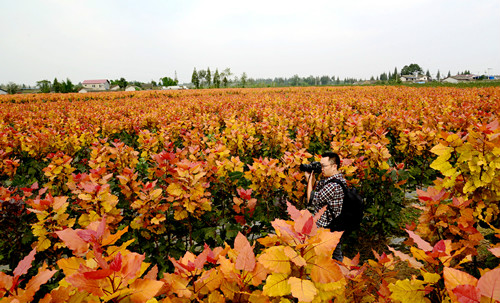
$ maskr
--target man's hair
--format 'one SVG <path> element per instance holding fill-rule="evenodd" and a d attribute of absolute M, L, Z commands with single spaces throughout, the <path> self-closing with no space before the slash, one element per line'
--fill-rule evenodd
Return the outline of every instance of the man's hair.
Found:
<path fill-rule="evenodd" d="M 330 163 L 335 164 L 337 165 L 337 169 L 340 168 L 340 158 L 338 154 L 330 151 L 328 151 L 324 153 L 320 156 L 327 158 L 325 157 L 329 158 Z"/>

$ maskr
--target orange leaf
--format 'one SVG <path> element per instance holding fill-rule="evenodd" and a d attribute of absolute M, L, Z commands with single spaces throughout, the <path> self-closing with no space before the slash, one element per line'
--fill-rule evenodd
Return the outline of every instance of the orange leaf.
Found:
<path fill-rule="evenodd" d="M 90 245 L 78 236 L 78 231 L 80 230 L 74 230 L 70 228 L 63 229 L 65 230 L 55 232 L 57 235 L 64 243 L 68 248 L 72 250 L 75 255 L 82 255 L 87 252 L 89 246 Z"/>
<path fill-rule="evenodd" d="M 123 256 L 122 260 L 122 264 L 121 273 L 126 281 L 137 277 L 140 273 L 141 265 L 146 256 L 135 253 L 131 253 L 124 256 Z"/>
<path fill-rule="evenodd" d="M 294 277 L 290 277 L 288 281 L 290 285 L 292 295 L 300 301 L 298 302 L 311 302 L 314 298 L 318 292 L 317 288 L 314 285 L 310 280 L 304 280 Z"/>
<path fill-rule="evenodd" d="M 494 256 L 495 254 L 495 256 L 500 258 L 500 247 L 495 247 L 497 248 L 490 248 L 489 250 Z"/>
<path fill-rule="evenodd" d="M 238 251 L 238 255 L 236 259 L 235 268 L 238 270 L 253 271 L 256 263 L 255 255 L 251 246 L 247 239 L 239 231 L 235 240 L 234 247 L 235 250 Z"/>
<path fill-rule="evenodd" d="M 319 229 L 317 234 L 313 237 L 309 238 L 307 242 L 313 245 L 315 253 L 318 255 L 322 255 L 331 256 L 334 250 L 338 244 L 342 235 L 342 232 L 331 232 L 326 229 Z"/>
<path fill-rule="evenodd" d="M 433 248 L 429 243 L 424 240 L 419 236 L 412 231 L 408 230 L 406 230 L 409 235 L 417 245 L 419 248 L 427 252 L 433 250 Z"/>
<path fill-rule="evenodd" d="M 46 283 L 57 271 L 58 270 L 55 270 L 41 269 L 38 273 L 37 275 L 30 279 L 30 280 L 26 286 L 26 295 L 33 297 L 35 294 L 39 289 L 41 285 Z M 45 268 L 45 263 L 44 266 Z"/>
<path fill-rule="evenodd" d="M 85 291 L 87 292 L 101 297 L 105 295 L 101 288 L 99 280 L 90 280 L 86 278 L 85 278 L 83 273 L 76 273 L 76 274 L 69 276 L 68 276 L 64 279 L 74 287 L 78 288 L 81 291 Z"/>
<path fill-rule="evenodd" d="M 134 290 L 130 297 L 131 301 L 139 303 L 145 302 L 154 297 L 162 287 L 164 284 L 164 282 L 154 280 L 146 279 L 138 279 L 129 286 Z"/>
<path fill-rule="evenodd" d="M 413 257 L 396 250 L 389 246 L 388 245 L 388 249 L 393 252 L 395 256 L 399 257 L 401 260 L 406 261 L 408 262 L 411 267 L 418 269 L 424 266 L 423 265 L 423 264 L 419 262 L 414 258 Z"/>
<path fill-rule="evenodd" d="M 447 289 L 450 296 L 453 300 L 455 295 L 453 291 L 457 286 L 462 285 L 471 285 L 475 287 L 477 284 L 477 279 L 474 277 L 466 273 L 459 270 L 453 268 L 445 267 L 443 271 L 443 276 L 445 284 L 446 289 Z"/>
<path fill-rule="evenodd" d="M 318 256 L 314 262 L 311 272 L 311 277 L 314 282 L 327 283 L 335 282 L 341 280 L 343 277 L 342 271 L 338 265 L 331 257 L 325 256 Z"/>
<path fill-rule="evenodd" d="M 284 252 L 287 257 L 296 265 L 300 267 L 308 265 L 304 258 L 297 253 L 293 248 L 289 246 L 285 246 L 284 248 Z"/>

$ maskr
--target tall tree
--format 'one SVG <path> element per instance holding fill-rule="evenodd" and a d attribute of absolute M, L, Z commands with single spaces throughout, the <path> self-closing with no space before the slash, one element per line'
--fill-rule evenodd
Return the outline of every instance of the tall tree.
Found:
<path fill-rule="evenodd" d="M 381 74 L 380 77 L 380 81 L 387 81 L 388 79 L 387 75 L 385 72 Z"/>
<path fill-rule="evenodd" d="M 398 75 L 397 67 L 395 67 L 393 75 L 393 80 L 398 81 L 399 78 Z"/>
<path fill-rule="evenodd" d="M 437 72 L 436 79 L 439 81 L 441 77 L 439 69 Z"/>
<path fill-rule="evenodd" d="M 401 71 L 401 75 L 412 75 L 416 72 L 419 74 L 423 74 L 423 69 L 417 64 L 411 63 L 413 64 L 407 65 L 405 65 Z"/>
<path fill-rule="evenodd" d="M 246 84 L 248 79 L 247 74 L 244 72 L 243 71 L 241 78 L 241 83 L 242 87 L 245 87 Z"/>
<path fill-rule="evenodd" d="M 192 75 L 191 83 L 196 87 L 194 88 L 198 88 L 200 87 L 200 83 L 198 73 L 196 70 L 196 68 L 194 68 Z"/>
<path fill-rule="evenodd" d="M 214 74 L 213 81 L 215 87 L 218 88 L 220 87 L 221 82 L 220 75 L 217 68 L 216 69 L 216 70 Z"/>
<path fill-rule="evenodd" d="M 452 72 L 448 71 L 447 77 L 451 77 L 451 73 Z"/>
<path fill-rule="evenodd" d="M 164 77 L 160 79 L 163 86 L 174 86 L 178 84 L 178 81 L 175 80 L 169 77 Z"/>
<path fill-rule="evenodd" d="M 6 86 L 6 90 L 8 94 L 16 94 L 19 90 L 19 86 L 13 82 L 9 82 Z"/>
<path fill-rule="evenodd" d="M 201 87 L 204 87 L 206 79 L 205 80 L 206 74 L 206 70 L 199 70 L 198 72 L 199 84 L 200 82 L 199 86 Z"/>
<path fill-rule="evenodd" d="M 61 85 L 58 81 L 57 78 L 55 78 L 52 85 L 54 92 L 57 93 L 61 92 Z"/>
<path fill-rule="evenodd" d="M 47 80 L 39 80 L 41 81 L 37 81 L 37 85 L 40 89 L 42 93 L 50 93 L 51 89 L 51 82 Z"/>
<path fill-rule="evenodd" d="M 431 75 L 429 70 L 427 70 L 426 72 L 426 76 L 428 77 L 429 80 L 431 77 Z"/>
<path fill-rule="evenodd" d="M 330 81 L 330 77 L 326 75 L 325 75 L 321 77 L 320 80 L 321 85 L 327 85 Z"/>
<path fill-rule="evenodd" d="M 59 90 L 63 93 L 70 93 L 75 91 L 74 85 L 73 84 L 69 78 L 68 77 L 64 83 L 64 81 L 60 83 L 61 89 Z"/>
<path fill-rule="evenodd" d="M 212 78 L 210 69 L 208 66 L 207 71 L 205 77 L 206 80 L 209 88 L 211 85 Z"/>

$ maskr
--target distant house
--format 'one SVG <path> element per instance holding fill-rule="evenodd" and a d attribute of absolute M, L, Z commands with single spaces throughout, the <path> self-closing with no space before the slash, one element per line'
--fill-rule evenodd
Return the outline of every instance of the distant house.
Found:
<path fill-rule="evenodd" d="M 111 86 L 110 89 L 112 91 L 116 91 L 120 90 L 120 89 L 119 85 L 113 85 L 115 86 Z"/>
<path fill-rule="evenodd" d="M 189 89 L 185 86 L 166 86 L 168 87 L 163 86 L 162 89 L 163 90 L 178 90 Z"/>
<path fill-rule="evenodd" d="M 2 89 L 0 89 L 0 95 L 4 95 L 8 94 L 8 92 Z"/>
<path fill-rule="evenodd" d="M 110 88 L 110 83 L 108 80 L 104 79 L 99 79 L 101 80 L 86 80 L 82 82 L 83 88 L 88 90 L 89 91 L 100 91 L 109 90 Z"/>
<path fill-rule="evenodd" d="M 78 93 L 86 93 L 89 91 L 87 89 L 83 88 L 79 90 Z"/>
<path fill-rule="evenodd" d="M 476 80 L 478 77 L 475 75 L 469 74 L 465 74 L 467 75 L 457 75 L 449 77 L 446 78 L 442 80 L 442 82 L 449 83 L 456 83 L 472 81 Z"/>
<path fill-rule="evenodd" d="M 125 89 L 125 91 L 137 91 L 141 90 L 139 87 L 135 86 L 130 85 L 132 86 L 127 86 Z"/>
<path fill-rule="evenodd" d="M 424 83 L 430 80 L 426 75 L 403 75 L 399 78 L 403 82 L 410 82 L 419 83 L 424 82 Z"/>

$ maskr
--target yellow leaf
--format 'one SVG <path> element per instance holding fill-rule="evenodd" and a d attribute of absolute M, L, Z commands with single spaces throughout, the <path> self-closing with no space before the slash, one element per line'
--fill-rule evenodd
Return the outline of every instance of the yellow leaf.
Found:
<path fill-rule="evenodd" d="M 78 198 L 85 201 L 89 201 L 92 200 L 92 195 L 88 194 L 82 194 L 84 193 L 80 194 L 79 193 Z"/>
<path fill-rule="evenodd" d="M 424 296 L 425 296 L 424 285 L 424 281 L 414 280 L 410 281 L 407 279 L 403 280 L 399 280 L 394 284 L 390 284 L 389 287 L 392 293 L 390 296 L 393 299 L 403 302 L 422 303 L 426 303 Z"/>
<path fill-rule="evenodd" d="M 290 294 L 291 290 L 290 285 L 288 282 L 288 275 L 284 274 L 274 273 L 269 275 L 263 288 L 263 294 L 269 296 L 285 296 Z"/>
<path fill-rule="evenodd" d="M 314 285 L 310 280 L 304 280 L 294 277 L 290 277 L 288 281 L 290 285 L 292 295 L 300 301 L 298 302 L 311 302 L 314 298 L 318 292 L 317 288 Z"/>
<path fill-rule="evenodd" d="M 151 191 L 151 195 L 150 193 L 151 200 L 155 200 L 156 199 L 161 195 L 162 191 L 162 189 L 155 189 L 152 193 Z"/>
<path fill-rule="evenodd" d="M 450 155 L 451 153 L 452 148 L 445 146 L 440 143 L 439 144 L 433 147 L 430 151 L 435 154 L 439 156 L 444 155 Z"/>
<path fill-rule="evenodd" d="M 184 192 L 181 186 L 177 183 L 170 183 L 168 187 L 167 188 L 167 192 L 171 195 L 177 197 L 183 196 Z"/>
<path fill-rule="evenodd" d="M 269 248 L 264 251 L 264 253 L 259 256 L 258 260 L 262 265 L 273 273 L 277 273 L 290 274 L 291 270 L 290 260 L 285 254 L 283 246 L 275 246 Z"/>
<path fill-rule="evenodd" d="M 445 175 L 450 176 L 454 173 L 454 169 L 448 161 L 449 157 L 449 155 L 445 156 L 440 156 L 433 161 L 430 166 L 432 168 L 441 172 Z"/>
<path fill-rule="evenodd" d="M 425 282 L 432 284 L 434 284 L 438 282 L 440 280 L 441 276 L 438 274 L 437 273 L 433 273 L 425 272 L 421 270 L 421 272 Z"/>

